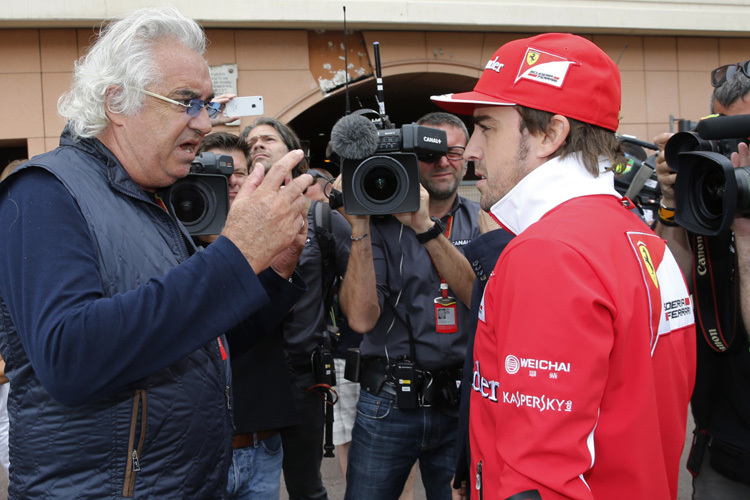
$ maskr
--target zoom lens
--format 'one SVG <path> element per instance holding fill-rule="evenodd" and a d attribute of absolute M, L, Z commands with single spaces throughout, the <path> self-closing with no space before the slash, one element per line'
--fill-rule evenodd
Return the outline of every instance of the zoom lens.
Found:
<path fill-rule="evenodd" d="M 398 189 L 398 178 L 392 169 L 382 166 L 371 169 L 364 177 L 362 185 L 365 193 L 368 197 L 377 202 L 385 202 L 392 198 L 396 193 Z"/>
<path fill-rule="evenodd" d="M 710 166 L 696 179 L 695 188 L 695 200 L 698 205 L 698 210 L 700 214 L 708 220 L 716 220 L 722 216 L 723 208 L 723 199 L 726 183 L 726 179 L 722 170 L 714 166 Z"/>
<path fill-rule="evenodd" d="M 199 185 L 194 184 L 178 190 L 173 195 L 172 202 L 174 206 L 176 216 L 185 224 L 193 224 L 205 217 L 208 204 L 208 200 L 205 193 Z"/>

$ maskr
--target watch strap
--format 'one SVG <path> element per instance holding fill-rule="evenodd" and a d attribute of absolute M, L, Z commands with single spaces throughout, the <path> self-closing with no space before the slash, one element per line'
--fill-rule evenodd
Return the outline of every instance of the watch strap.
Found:
<path fill-rule="evenodd" d="M 442 234 L 444 230 L 443 224 L 439 219 L 435 217 L 431 217 L 431 220 L 435 223 L 432 227 L 426 231 L 422 233 L 416 234 L 417 241 L 421 244 L 424 244 L 428 242 Z"/>

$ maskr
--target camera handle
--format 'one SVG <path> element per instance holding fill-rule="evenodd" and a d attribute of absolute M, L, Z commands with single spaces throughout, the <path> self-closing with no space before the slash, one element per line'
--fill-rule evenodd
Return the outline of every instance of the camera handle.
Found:
<path fill-rule="evenodd" d="M 652 175 L 655 171 L 655 167 L 651 165 L 648 159 L 640 164 L 640 167 L 634 176 L 633 179 L 624 196 L 632 201 L 635 198 L 644 186 L 646 182 Z"/>

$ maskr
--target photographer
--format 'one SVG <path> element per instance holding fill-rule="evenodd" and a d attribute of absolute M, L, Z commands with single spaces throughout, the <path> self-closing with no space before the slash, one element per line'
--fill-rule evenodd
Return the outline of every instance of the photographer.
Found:
<path fill-rule="evenodd" d="M 688 467 L 693 475 L 693 499 L 698 500 L 717 498 L 733 500 L 750 498 L 750 390 L 750 354 L 741 316 L 747 326 L 750 315 L 750 219 L 736 218 L 733 225 L 734 244 L 730 234 L 705 239 L 706 245 L 715 242 L 714 252 L 708 254 L 716 289 L 711 291 L 719 297 L 715 307 L 699 305 L 711 300 L 711 296 L 705 296 L 697 285 L 694 262 L 700 263 L 700 258 L 693 259 L 695 250 L 691 244 L 692 235 L 674 222 L 675 193 L 674 188 L 677 175 L 664 160 L 664 146 L 672 134 L 661 134 L 654 139 L 661 151 L 657 160 L 657 172 L 663 196 L 655 231 L 668 242 L 696 297 L 696 316 L 727 318 L 724 311 L 739 299 L 740 309 L 731 314 L 731 319 L 717 322 L 724 332 L 724 351 L 714 345 L 703 321 L 695 321 L 701 334 L 697 335 L 697 369 L 696 384 L 691 403 L 696 426 Z M 742 63 L 723 66 L 712 71 L 712 112 L 727 115 L 750 115 L 750 78 L 747 74 L 748 60 Z M 730 156 L 734 167 L 750 165 L 750 155 L 746 144 L 739 144 L 739 151 Z M 735 295 L 737 274 L 739 274 L 739 298 Z"/>
<path fill-rule="evenodd" d="M 293 396 L 297 408 L 299 424 L 281 429 L 283 449 L 283 467 L 285 484 L 291 500 L 302 499 L 326 499 L 327 495 L 320 471 L 323 454 L 324 429 L 326 422 L 326 405 L 323 399 L 328 381 L 322 379 L 312 358 L 319 354 L 325 340 L 327 312 L 324 302 L 324 293 L 333 283 L 328 282 L 337 275 L 343 275 L 348 261 L 350 226 L 340 214 L 332 212 L 327 203 L 314 202 L 307 197 L 306 214 L 308 227 L 306 243 L 297 263 L 296 270 L 309 286 L 291 312 L 285 316 L 281 325 L 284 348 L 294 373 Z M 291 150 L 299 148 L 300 141 L 296 134 L 288 125 L 269 117 L 260 117 L 243 132 L 250 147 L 251 162 L 269 167 Z M 329 211 L 330 227 L 321 229 L 315 217 L 315 207 Z M 302 160 L 290 173 L 294 178 L 307 170 L 307 160 Z"/>
<path fill-rule="evenodd" d="M 292 386 L 284 356 L 282 336 L 277 334 L 266 335 L 250 347 L 245 342 L 249 332 L 242 328 L 236 328 L 227 334 L 232 374 L 233 410 L 234 431 L 232 443 L 233 453 L 227 481 L 227 499 L 266 498 L 279 498 L 283 452 L 279 429 L 299 423 L 292 393 Z M 197 153 L 211 152 L 217 155 L 230 155 L 233 160 L 234 173 L 229 176 L 228 182 L 230 206 L 239 190 L 248 178 L 250 147 L 243 138 L 227 132 L 219 132 L 206 135 Z M 197 246 L 204 247 L 217 239 L 219 235 L 197 236 Z"/>
<path fill-rule="evenodd" d="M 347 473 L 346 499 L 397 499 L 414 464 L 418 460 L 428 498 L 448 498 L 451 493 L 457 420 L 457 398 L 450 395 L 450 388 L 455 391 L 465 353 L 470 322 L 468 308 L 475 273 L 460 249 L 479 234 L 477 223 L 479 204 L 458 196 L 457 191 L 468 166 L 463 156 L 468 139 L 468 131 L 460 118 L 448 113 L 438 112 L 425 115 L 417 124 L 444 130 L 447 135 L 447 154 L 418 163 L 421 187 L 419 211 L 378 217 L 345 214 L 352 225 L 352 249 L 346 275 L 340 291 L 341 305 L 352 329 L 364 334 L 361 346 L 360 398 L 352 436 Z M 444 300 L 452 302 L 450 322 L 437 322 Z M 445 298 L 449 294 L 459 298 Z"/>

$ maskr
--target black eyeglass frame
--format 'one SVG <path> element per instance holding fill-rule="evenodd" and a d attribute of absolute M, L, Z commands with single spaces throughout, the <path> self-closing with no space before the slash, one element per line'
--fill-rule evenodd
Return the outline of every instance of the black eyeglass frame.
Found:
<path fill-rule="evenodd" d="M 466 148 L 463 146 L 452 146 L 447 148 L 447 154 L 442 154 L 430 152 L 426 152 L 418 153 L 417 156 L 420 161 L 427 163 L 435 163 L 441 159 L 444 155 L 450 161 L 455 161 L 462 160 Z"/>

